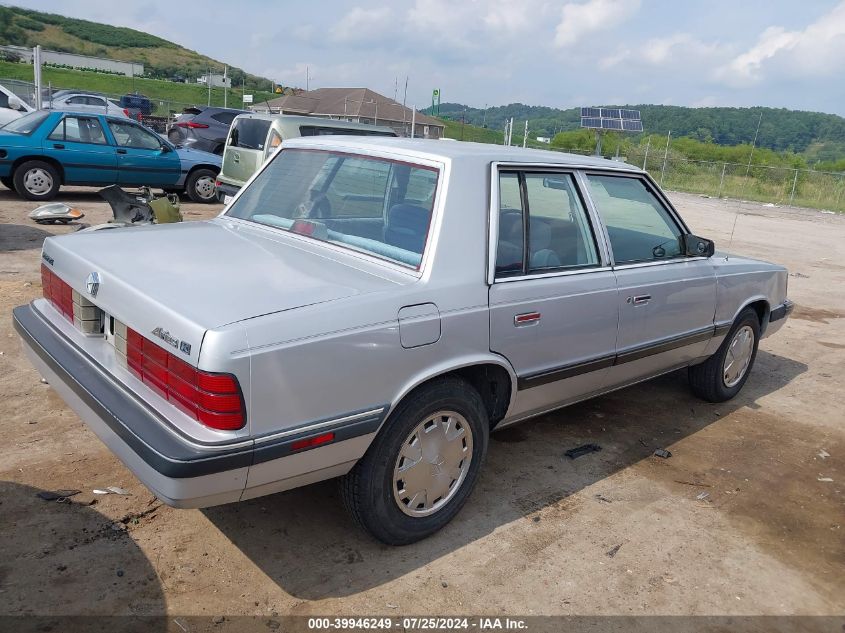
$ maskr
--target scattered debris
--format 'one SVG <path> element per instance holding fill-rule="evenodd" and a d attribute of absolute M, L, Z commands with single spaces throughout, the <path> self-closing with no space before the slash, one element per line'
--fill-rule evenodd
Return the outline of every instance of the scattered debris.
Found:
<path fill-rule="evenodd" d="M 443 588 L 447 588 L 448 587 L 448 583 L 444 581 L 440 583 Z"/>
<path fill-rule="evenodd" d="M 94 489 L 93 492 L 94 494 L 103 495 L 113 494 L 125 496 L 129 496 L 132 494 L 125 489 L 116 486 L 112 486 L 105 489 Z"/>
<path fill-rule="evenodd" d="M 708 492 L 700 492 L 696 497 L 696 499 L 701 501 L 706 500 L 711 496 Z"/>
<path fill-rule="evenodd" d="M 115 574 L 119 577 L 123 577 L 124 576 L 124 572 L 122 569 L 118 569 Z"/>
<path fill-rule="evenodd" d="M 646 447 L 649 445 L 641 438 L 639 438 L 638 441 L 642 446 Z"/>
<path fill-rule="evenodd" d="M 567 450 L 564 454 L 571 459 L 576 459 L 584 455 L 594 452 L 598 452 L 602 450 L 601 446 L 593 443 L 589 443 L 578 447 Z"/>
<path fill-rule="evenodd" d="M 799 278 L 804 278 L 806 279 L 811 277 L 808 275 L 803 274 L 799 272 L 794 272 L 789 275 L 790 277 Z"/>
<path fill-rule="evenodd" d="M 606 498 L 600 494 L 595 494 L 594 497 L 596 499 L 600 502 L 607 503 L 612 503 L 612 501 Z"/>
<path fill-rule="evenodd" d="M 829 477 L 819 477 L 818 480 L 820 482 L 833 482 L 833 479 Z"/>
<path fill-rule="evenodd" d="M 48 382 L 45 378 L 41 378 L 40 382 L 43 384 L 49 384 Z"/>
<path fill-rule="evenodd" d="M 213 624 L 220 624 L 224 622 L 225 620 L 225 616 L 219 615 L 212 617 L 212 620 Z"/>
<path fill-rule="evenodd" d="M 180 622 L 178 618 L 176 618 L 172 621 L 184 632 L 187 633 L 188 630 L 186 626 L 181 622 Z"/>
<path fill-rule="evenodd" d="M 63 572 L 67 570 L 67 565 L 60 565 L 56 568 L 58 572 Z"/>
<path fill-rule="evenodd" d="M 831 455 L 824 449 L 820 449 L 822 450 L 817 454 L 821 459 L 825 459 Z"/>
<path fill-rule="evenodd" d="M 612 548 L 608 551 L 606 553 L 607 556 L 612 558 L 615 556 L 622 546 L 622 542 Z"/>
<path fill-rule="evenodd" d="M 540 516 L 536 516 L 532 518 L 533 522 L 538 523 L 540 520 Z"/>
<path fill-rule="evenodd" d="M 44 491 L 38 492 L 36 496 L 47 501 L 53 501 L 64 502 L 68 498 L 80 493 L 80 490 L 66 489 L 50 491 Z"/>
<path fill-rule="evenodd" d="M 398 609 L 399 607 L 399 605 L 392 604 L 390 603 L 386 603 L 387 608 L 394 609 Z"/>
<path fill-rule="evenodd" d="M 273 620 L 267 620 L 266 625 L 269 629 L 274 630 L 274 631 L 279 629 L 281 625 L 279 621 Z"/>
<path fill-rule="evenodd" d="M 712 485 L 703 483 L 701 482 L 692 482 L 680 480 L 675 480 L 676 483 L 692 486 L 697 487 L 712 487 Z"/>
<path fill-rule="evenodd" d="M 658 457 L 660 457 L 666 459 L 672 457 L 672 453 L 669 451 L 665 449 L 660 448 L 655 450 L 653 454 Z"/>

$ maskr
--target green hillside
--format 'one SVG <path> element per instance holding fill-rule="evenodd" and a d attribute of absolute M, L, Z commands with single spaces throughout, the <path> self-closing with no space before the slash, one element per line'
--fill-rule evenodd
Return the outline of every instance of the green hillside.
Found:
<path fill-rule="evenodd" d="M 643 104 L 639 105 L 607 106 L 637 109 L 641 111 L 645 132 L 665 136 L 670 130 L 673 136 L 686 136 L 700 141 L 726 145 L 734 145 L 752 142 L 760 113 L 763 113 L 757 145 L 779 151 L 803 152 L 811 147 L 821 160 L 831 160 L 845 142 L 845 119 L 837 115 L 772 108 L 697 108 Z M 490 129 L 503 130 L 506 121 L 512 117 L 518 130 L 527 118 L 530 122 L 531 136 L 554 136 L 557 132 L 578 129 L 580 125 L 580 112 L 578 108 L 564 109 L 526 105 L 518 103 L 489 108 L 485 110 L 454 103 L 440 104 L 440 117 L 459 121 L 463 116 L 467 122 L 477 126 L 484 124 Z"/>
<path fill-rule="evenodd" d="M 208 101 L 208 89 L 201 84 L 178 83 L 162 80 L 137 78 L 60 68 L 43 67 L 42 80 L 45 87 L 49 84 L 56 88 L 73 88 L 103 93 L 116 96 L 136 91 L 149 97 L 155 104 L 155 114 L 164 115 L 171 111 L 180 112 L 186 105 L 206 105 Z M 0 78 L 33 82 L 33 67 L 28 64 L 0 61 Z M 239 87 L 228 91 L 228 107 L 242 107 L 242 91 Z M 224 89 L 214 87 L 211 92 L 211 105 L 224 106 Z M 279 96 L 267 91 L 258 91 L 247 88 L 247 94 L 253 94 L 256 103 Z"/>
<path fill-rule="evenodd" d="M 129 28 L 114 26 L 11 6 L 0 6 L 0 44 L 31 47 L 38 44 L 47 49 L 92 56 L 105 57 L 122 61 L 143 63 L 147 76 L 163 79 L 178 76 L 194 81 L 196 76 L 204 74 L 208 68 L 221 73 L 225 64 L 161 38 Z M 234 85 L 240 85 L 245 80 L 247 87 L 254 91 L 259 89 L 270 90 L 272 82 L 268 79 L 249 74 L 238 68 L 229 66 L 228 73 Z"/>

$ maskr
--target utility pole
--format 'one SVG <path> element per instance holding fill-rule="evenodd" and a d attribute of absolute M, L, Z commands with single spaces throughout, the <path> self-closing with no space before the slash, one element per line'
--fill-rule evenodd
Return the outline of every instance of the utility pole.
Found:
<path fill-rule="evenodd" d="M 415 121 L 416 109 L 414 104 L 412 111 L 411 129 L 411 133 L 410 138 L 415 138 Z"/>
<path fill-rule="evenodd" d="M 645 171 L 647 168 L 647 162 L 650 146 L 650 141 L 651 139 L 649 134 L 647 141 L 647 145 L 642 169 Z"/>
<path fill-rule="evenodd" d="M 762 110 L 758 119 L 758 123 L 755 132 L 749 156 L 749 159 L 746 174 L 746 178 L 748 177 L 752 160 L 753 154 L 758 136 L 759 131 L 763 113 Z"/>
<path fill-rule="evenodd" d="M 36 110 L 41 110 L 43 106 L 42 95 L 42 63 L 41 46 L 37 45 L 33 50 L 33 58 L 34 80 L 36 91 L 36 101 L 35 106 Z M 52 91 L 49 98 L 52 99 Z"/>
<path fill-rule="evenodd" d="M 308 65 L 306 65 L 306 92 L 311 90 L 310 89 L 310 69 Z"/>
<path fill-rule="evenodd" d="M 488 107 L 488 103 L 485 103 L 483 115 L 482 127 L 486 129 L 486 116 Z"/>
<path fill-rule="evenodd" d="M 224 108 L 227 107 L 227 94 L 228 90 L 227 85 L 227 76 L 228 66 L 224 64 L 224 73 L 223 77 L 224 87 Z"/>
<path fill-rule="evenodd" d="M 661 176 L 660 183 L 662 187 L 664 178 L 668 154 L 668 150 L 670 142 L 671 134 L 671 129 L 667 136 L 667 141 L 665 149 L 663 162 L 661 172 Z"/>
<path fill-rule="evenodd" d="M 523 148 L 525 148 L 528 134 L 528 120 L 526 120 L 525 123 L 524 131 L 523 144 Z"/>
<path fill-rule="evenodd" d="M 211 104 L 211 77 L 210 66 L 207 66 L 207 70 L 206 81 L 208 89 L 208 101 L 207 105 L 210 106 Z"/>
<path fill-rule="evenodd" d="M 464 139 L 464 131 L 466 112 L 466 108 L 464 108 L 461 119 L 461 133 L 460 140 L 463 141 Z"/>

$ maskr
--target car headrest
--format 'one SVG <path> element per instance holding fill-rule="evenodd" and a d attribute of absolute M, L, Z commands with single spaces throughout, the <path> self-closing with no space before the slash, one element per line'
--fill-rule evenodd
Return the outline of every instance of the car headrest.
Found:
<path fill-rule="evenodd" d="M 384 236 L 386 243 L 417 253 L 422 253 L 430 220 L 431 211 L 417 205 L 403 203 L 392 206 L 388 213 L 388 220 Z"/>
<path fill-rule="evenodd" d="M 529 233 L 530 251 L 535 252 L 549 248 L 551 241 L 551 226 L 546 222 L 537 218 L 530 218 L 529 227 Z"/>

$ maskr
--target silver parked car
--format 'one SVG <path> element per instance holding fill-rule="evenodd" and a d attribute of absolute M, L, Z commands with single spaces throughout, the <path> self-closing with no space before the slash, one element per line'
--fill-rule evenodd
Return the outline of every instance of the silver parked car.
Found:
<path fill-rule="evenodd" d="M 129 117 L 129 111 L 121 107 L 110 100 L 104 95 L 73 92 L 69 92 L 62 94 L 58 93 L 43 101 L 42 109 L 64 110 L 78 112 L 86 112 L 98 114 L 104 114 L 117 117 Z"/>
<path fill-rule="evenodd" d="M 433 533 L 456 515 L 479 477 L 491 430 L 685 366 L 694 392 L 710 402 L 733 398 L 749 377 L 760 338 L 778 331 L 790 311 L 786 270 L 778 265 L 713 252 L 713 242 L 693 235 L 649 175 L 634 167 L 594 158 L 489 145 L 383 138 L 292 139 L 260 169 L 217 219 L 47 238 L 42 255 L 44 298 L 14 310 L 14 322 L 35 367 L 116 454 L 161 500 L 178 507 L 202 507 L 254 498 L 341 475 L 343 497 L 356 521 L 384 543 L 407 544 Z"/>

